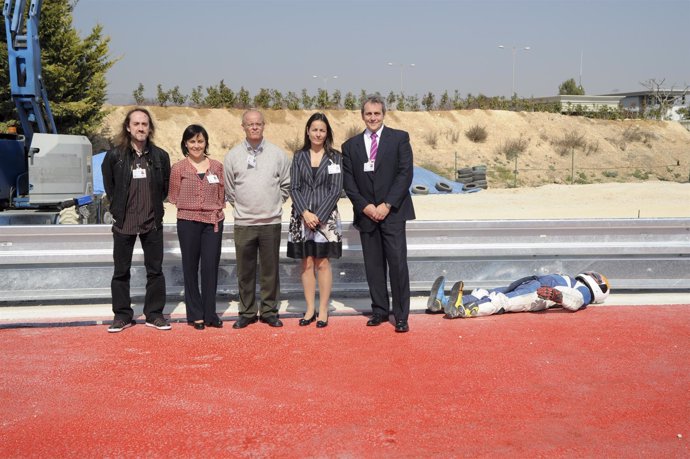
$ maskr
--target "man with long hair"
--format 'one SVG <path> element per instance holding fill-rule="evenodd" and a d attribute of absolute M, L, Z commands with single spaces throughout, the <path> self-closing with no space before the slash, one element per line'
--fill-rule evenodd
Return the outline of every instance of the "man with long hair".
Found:
<path fill-rule="evenodd" d="M 147 279 L 143 311 L 146 318 L 146 325 L 161 330 L 170 330 L 170 326 L 163 314 L 166 296 L 166 285 L 162 268 L 163 254 L 163 202 L 167 196 L 170 173 L 170 161 L 168 153 L 153 143 L 155 129 L 151 114 L 144 108 L 134 108 L 127 113 L 116 139 L 116 146 L 108 151 L 102 165 L 102 171 L 105 191 L 110 203 L 112 217 L 114 273 L 111 281 L 112 303 L 114 319 L 107 331 L 111 333 L 119 332 L 133 324 L 133 310 L 131 306 L 130 287 L 132 253 L 138 235 L 143 250 Z"/>

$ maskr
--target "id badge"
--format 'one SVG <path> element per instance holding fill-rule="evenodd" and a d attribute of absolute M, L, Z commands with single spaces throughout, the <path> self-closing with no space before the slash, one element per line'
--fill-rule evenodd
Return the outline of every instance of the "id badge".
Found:
<path fill-rule="evenodd" d="M 339 174 L 341 173 L 340 166 L 341 165 L 337 164 L 333 163 L 328 165 L 328 173 L 331 174 Z"/>
<path fill-rule="evenodd" d="M 219 183 L 219 179 L 217 175 L 211 174 L 207 174 L 206 176 L 209 183 L 211 184 L 215 184 Z"/>
<path fill-rule="evenodd" d="M 145 179 L 146 177 L 146 169 L 142 169 L 139 165 L 137 168 L 133 169 L 133 178 L 136 179 Z"/>
<path fill-rule="evenodd" d="M 365 163 L 364 164 L 364 169 L 363 167 L 364 172 L 373 172 L 375 164 L 374 161 L 369 161 Z"/>
<path fill-rule="evenodd" d="M 256 167 L 256 159 L 255 155 L 251 155 L 250 153 L 247 158 L 247 163 L 249 167 L 254 168 Z"/>

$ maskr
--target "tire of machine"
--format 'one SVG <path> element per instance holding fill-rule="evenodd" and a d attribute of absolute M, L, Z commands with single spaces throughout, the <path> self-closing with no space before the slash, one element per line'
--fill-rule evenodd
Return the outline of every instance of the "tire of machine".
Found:
<path fill-rule="evenodd" d="M 486 180 L 479 180 L 472 182 L 477 185 L 477 187 L 484 189 L 486 189 L 488 188 L 488 184 Z"/>
<path fill-rule="evenodd" d="M 478 166 L 474 166 L 471 168 L 472 172 L 484 172 L 484 174 L 487 170 L 487 166 L 485 165 L 476 165 Z"/>
<path fill-rule="evenodd" d="M 468 183 L 464 184 L 463 189 L 466 191 L 472 190 L 478 188 L 478 187 L 475 183 L 471 182 L 472 183 Z"/>
<path fill-rule="evenodd" d="M 484 180 L 486 180 L 486 173 L 484 172 L 477 172 L 473 174 L 473 181 Z"/>
<path fill-rule="evenodd" d="M 423 185 L 414 185 L 412 189 L 412 193 L 416 194 L 425 195 L 429 193 L 429 190 L 427 186 Z"/>
<path fill-rule="evenodd" d="M 469 168 L 461 168 L 457 170 L 457 174 L 458 176 L 465 175 L 470 175 L 473 173 L 473 169 L 468 167 Z"/>
<path fill-rule="evenodd" d="M 437 182 L 435 186 L 436 190 L 441 191 L 439 192 L 444 192 L 448 193 L 452 191 L 452 189 L 451 185 L 445 182 Z"/>
<path fill-rule="evenodd" d="M 457 181 L 460 182 L 466 183 L 467 182 L 471 182 L 473 179 L 473 174 L 465 174 L 461 175 L 458 175 L 457 177 Z"/>

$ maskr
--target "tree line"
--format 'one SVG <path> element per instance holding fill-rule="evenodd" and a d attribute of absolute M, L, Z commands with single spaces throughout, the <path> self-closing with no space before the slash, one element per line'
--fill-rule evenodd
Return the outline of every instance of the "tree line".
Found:
<path fill-rule="evenodd" d="M 59 133 L 93 136 L 98 131 L 107 112 L 103 108 L 107 98 L 106 73 L 118 60 L 109 58 L 109 38 L 103 35 L 102 27 L 97 24 L 83 40 L 72 26 L 72 14 L 75 3 L 70 0 L 52 0 L 43 3 L 39 32 L 42 51 L 43 78 Z M 251 107 L 280 110 L 342 109 L 358 110 L 367 93 L 363 88 L 358 94 L 350 92 L 344 94 L 339 90 L 318 89 L 314 95 L 303 89 L 298 93 L 291 91 L 284 93 L 275 89 L 262 88 L 252 95 L 244 86 L 234 90 L 221 79 L 218 84 L 205 87 L 197 86 L 187 95 L 176 86 L 168 90 L 158 83 L 155 98 L 151 100 L 144 98 L 145 89 L 141 82 L 132 93 L 133 102 L 139 105 L 183 106 L 245 109 Z M 645 111 L 629 112 L 622 108 L 614 109 L 606 108 L 593 112 L 581 107 L 563 107 L 558 103 L 544 103 L 514 95 L 510 98 L 470 94 L 462 95 L 458 89 L 451 93 L 444 91 L 440 96 L 430 92 L 421 95 L 390 92 L 385 98 L 389 109 L 401 111 L 461 110 L 470 109 L 528 111 L 563 113 L 599 118 L 613 119 L 646 116 Z M 8 126 L 20 126 L 10 91 L 6 37 L 0 33 L 0 132 L 4 132 Z M 584 94 L 584 89 L 571 78 L 559 86 L 559 94 Z M 655 89 L 660 92 L 660 84 L 656 84 Z"/>

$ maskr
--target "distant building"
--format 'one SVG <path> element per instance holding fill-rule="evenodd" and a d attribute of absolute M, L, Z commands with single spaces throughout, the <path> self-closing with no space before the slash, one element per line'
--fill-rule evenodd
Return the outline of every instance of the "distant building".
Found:
<path fill-rule="evenodd" d="M 621 107 L 628 111 L 639 113 L 642 109 L 645 112 L 659 108 L 657 94 L 662 95 L 665 99 L 669 108 L 663 116 L 664 119 L 677 121 L 682 119 L 682 115 L 678 113 L 678 109 L 690 107 L 690 95 L 687 90 L 666 90 L 662 89 L 657 92 L 648 90 L 632 92 L 620 92 L 615 94 L 605 95 L 601 97 L 612 96 L 617 96 L 621 98 Z"/>
<path fill-rule="evenodd" d="M 557 95 L 557 96 L 534 98 L 531 100 L 537 103 L 547 104 L 551 103 L 556 104 L 560 104 L 560 108 L 562 113 L 580 112 L 584 111 L 593 112 L 597 112 L 605 107 L 609 109 L 617 110 L 624 96 L 620 95 L 602 95 L 598 96 L 586 95 Z"/>

